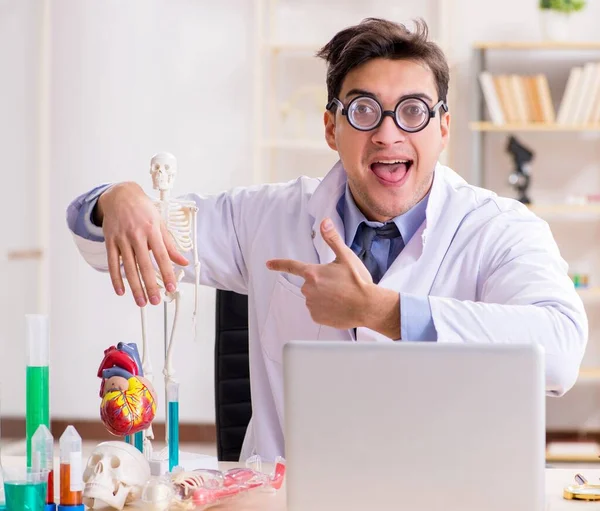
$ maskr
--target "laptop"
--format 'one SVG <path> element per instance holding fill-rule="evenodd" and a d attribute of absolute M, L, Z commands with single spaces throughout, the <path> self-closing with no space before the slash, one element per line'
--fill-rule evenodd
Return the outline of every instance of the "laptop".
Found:
<path fill-rule="evenodd" d="M 543 350 L 535 345 L 347 342 L 333 341 L 293 341 L 284 346 L 284 360 L 286 488 L 288 511 L 398 511 L 542 511 L 545 499 L 545 386 Z"/>

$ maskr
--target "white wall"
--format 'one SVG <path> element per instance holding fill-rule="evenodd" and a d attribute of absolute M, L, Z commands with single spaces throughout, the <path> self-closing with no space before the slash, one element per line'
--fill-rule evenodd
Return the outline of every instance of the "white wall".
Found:
<path fill-rule="evenodd" d="M 0 383 L 2 387 L 2 414 L 24 413 L 25 385 L 25 355 L 24 344 L 25 328 L 24 315 L 36 308 L 37 284 L 37 262 L 33 260 L 8 260 L 9 251 L 37 248 L 37 231 L 36 224 L 38 212 L 35 187 L 38 161 L 37 141 L 38 137 L 38 122 L 37 87 L 39 75 L 39 2 L 35 0 L 0 1 L 0 152 L 2 164 L 3 189 L 0 204 L 0 279 L 2 285 L 0 296 L 0 344 L 1 348 L 0 365 Z"/>
<path fill-rule="evenodd" d="M 153 153 L 164 149 L 178 156 L 180 171 L 175 192 L 195 191 L 209 193 L 252 182 L 252 110 L 254 2 L 247 0 L 108 1 L 52 0 L 51 165 L 51 224 L 52 415 L 63 418 L 97 418 L 99 405 L 97 370 L 104 348 L 121 340 L 140 341 L 139 313 L 129 294 L 121 299 L 113 294 L 108 276 L 94 272 L 80 260 L 65 225 L 65 208 L 75 196 L 104 181 L 138 180 L 149 190 L 148 162 Z M 429 22 L 433 35 L 446 34 L 453 67 L 451 84 L 452 140 L 449 163 L 460 173 L 470 178 L 471 134 L 468 129 L 471 86 L 471 43 L 482 39 L 517 40 L 540 38 L 536 2 L 455 0 L 403 1 L 392 4 L 382 1 L 337 0 L 328 2 L 280 0 L 277 40 L 324 42 L 336 31 L 367 16 L 386 16 L 405 21 L 421 15 Z M 0 65 L 10 71 L 10 80 L 0 80 L 0 140 L 13 187 L 2 203 L 2 255 L 12 248 L 36 246 L 36 210 L 33 197 L 36 181 L 38 34 L 39 1 L 0 1 Z M 35 310 L 35 262 L 4 262 L 0 267 L 5 289 L 0 327 L 3 412 L 6 416 L 24 414 L 24 313 Z M 213 382 L 214 290 L 201 289 L 200 343 L 192 343 L 183 324 L 175 362 L 182 388 L 181 421 L 213 422 Z M 599 144 L 578 134 L 524 134 L 521 139 L 537 151 L 532 193 L 549 193 L 551 180 L 580 190 L 597 185 Z M 511 163 L 503 151 L 504 135 L 488 136 L 489 184 L 503 193 L 513 195 L 505 182 Z M 307 60 L 288 61 L 281 66 L 278 82 L 282 90 L 292 90 L 302 79 L 322 85 L 323 67 Z M 333 156 L 279 152 L 279 163 L 285 161 L 288 173 L 324 174 Z M 162 369 L 162 308 L 150 307 L 155 373 Z M 600 4 L 595 1 L 575 23 L 577 38 L 595 38 L 593 19 L 600 19 Z M 532 53 L 526 66 L 553 67 L 555 91 L 561 93 L 570 61 L 558 67 Z M 529 69 L 508 56 L 492 61 L 500 69 Z M 189 318 L 192 288 L 186 288 L 184 318 Z M 309 126 L 314 135 L 323 132 L 317 115 Z M 442 7 L 448 17 L 437 19 Z"/>
<path fill-rule="evenodd" d="M 251 106 L 252 92 L 244 82 L 252 73 L 250 56 L 252 27 L 243 19 L 252 17 L 251 3 L 242 0 L 223 2 L 178 1 L 174 2 L 82 2 L 78 0 L 59 0 L 53 4 L 53 65 L 52 98 L 53 109 L 52 142 L 52 278 L 53 358 L 55 379 L 52 387 L 53 415 L 64 417 L 97 418 L 99 379 L 95 376 L 105 348 L 120 341 L 141 341 L 139 310 L 129 294 L 119 299 L 113 292 L 107 275 L 94 272 L 82 262 L 65 227 L 65 207 L 77 195 L 104 181 L 138 180 L 152 194 L 148 163 L 155 152 L 169 151 L 177 155 L 180 173 L 175 184 L 175 194 L 190 191 L 212 193 L 249 181 L 245 171 L 250 158 Z M 174 363 L 181 386 L 181 421 L 214 422 L 213 385 L 214 290 L 201 289 L 198 343 L 191 340 L 191 303 L 194 289 L 186 287 L 179 338 L 175 348 Z M 162 307 L 149 307 L 151 345 L 158 392 L 162 394 Z"/>

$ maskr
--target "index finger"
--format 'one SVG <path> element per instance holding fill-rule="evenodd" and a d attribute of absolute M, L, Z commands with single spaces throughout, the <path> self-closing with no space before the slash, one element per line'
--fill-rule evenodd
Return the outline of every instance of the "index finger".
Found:
<path fill-rule="evenodd" d="M 287 273 L 302 277 L 304 277 L 306 268 L 307 268 L 308 264 L 303 262 L 298 261 L 289 259 L 275 259 L 269 260 L 266 264 L 268 269 Z"/>

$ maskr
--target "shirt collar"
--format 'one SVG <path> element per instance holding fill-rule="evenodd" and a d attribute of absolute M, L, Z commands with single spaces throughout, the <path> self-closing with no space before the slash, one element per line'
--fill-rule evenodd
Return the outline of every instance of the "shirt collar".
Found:
<path fill-rule="evenodd" d="M 344 226 L 346 246 L 351 246 L 354 240 L 358 228 L 362 222 L 373 227 L 380 227 L 384 223 L 373 221 L 368 221 L 356 204 L 350 191 L 348 183 L 346 183 L 344 192 L 337 203 L 337 211 L 341 218 Z M 394 218 L 393 221 L 398 228 L 404 243 L 406 245 L 426 218 L 426 210 L 429 197 L 429 191 L 423 199 L 407 212 Z"/>

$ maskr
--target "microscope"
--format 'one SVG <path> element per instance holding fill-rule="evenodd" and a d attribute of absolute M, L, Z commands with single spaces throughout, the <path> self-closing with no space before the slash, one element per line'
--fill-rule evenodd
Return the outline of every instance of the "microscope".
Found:
<path fill-rule="evenodd" d="M 510 136 L 506 150 L 512 156 L 514 164 L 514 171 L 510 175 L 508 181 L 518 191 L 518 200 L 524 204 L 530 204 L 531 201 L 527 194 L 530 183 L 530 167 L 529 162 L 533 161 L 534 153 L 521 144 L 514 136 Z"/>

